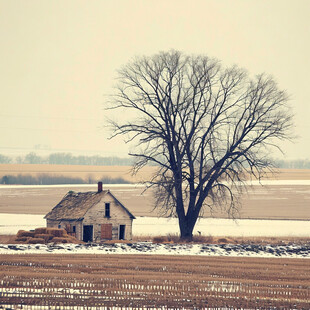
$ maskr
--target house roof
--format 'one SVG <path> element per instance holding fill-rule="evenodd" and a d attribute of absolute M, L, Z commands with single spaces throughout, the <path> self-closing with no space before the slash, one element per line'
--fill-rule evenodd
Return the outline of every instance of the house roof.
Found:
<path fill-rule="evenodd" d="M 107 194 L 111 195 L 117 204 L 126 211 L 130 218 L 135 219 L 134 215 L 108 190 L 104 190 L 100 192 L 80 192 L 76 193 L 71 191 L 66 194 L 63 198 L 49 213 L 45 215 L 44 219 L 55 220 L 82 220 L 88 210 L 96 204 Z"/>

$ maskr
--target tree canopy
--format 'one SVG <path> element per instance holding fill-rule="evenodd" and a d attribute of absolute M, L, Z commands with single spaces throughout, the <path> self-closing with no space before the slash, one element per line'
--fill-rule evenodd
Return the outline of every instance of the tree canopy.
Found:
<path fill-rule="evenodd" d="M 191 238 L 196 221 L 205 207 L 213 208 L 219 205 L 227 204 L 227 211 L 233 215 L 236 210 L 238 193 L 249 178 L 261 179 L 267 169 L 271 168 L 270 154 L 272 148 L 278 148 L 278 140 L 290 138 L 292 124 L 292 120 L 286 92 L 279 89 L 273 78 L 263 73 L 252 78 L 245 70 L 235 66 L 224 68 L 218 60 L 203 55 L 189 56 L 177 51 L 168 51 L 148 57 L 137 57 L 119 70 L 118 84 L 110 108 L 122 110 L 129 115 L 132 110 L 136 116 L 125 121 L 111 122 L 114 130 L 113 136 L 124 135 L 127 141 L 137 141 L 135 152 L 129 154 L 136 158 L 135 171 L 150 163 L 156 164 L 158 168 L 157 172 L 149 182 L 149 186 L 155 187 L 156 205 L 164 209 L 171 215 L 178 215 L 181 238 Z"/>

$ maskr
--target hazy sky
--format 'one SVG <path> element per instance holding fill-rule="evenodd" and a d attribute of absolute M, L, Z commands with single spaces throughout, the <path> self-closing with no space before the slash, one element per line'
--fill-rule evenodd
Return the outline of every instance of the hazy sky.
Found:
<path fill-rule="evenodd" d="M 110 93 L 115 82 L 116 70 L 136 55 L 151 55 L 163 50 L 176 49 L 191 54 L 205 54 L 220 59 L 226 65 L 236 64 L 249 70 L 251 74 L 266 72 L 274 76 L 281 89 L 286 89 L 291 96 L 291 103 L 295 116 L 295 134 L 300 137 L 295 144 L 283 144 L 287 158 L 310 158 L 310 129 L 309 120 L 310 78 L 310 1 L 274 0 L 189 1 L 173 0 L 114 1 L 24 0 L 0 0 L 0 100 L 1 104 L 0 119 L 0 153 L 27 153 L 37 148 L 36 152 L 40 153 L 39 148 L 48 148 L 51 152 L 64 151 L 72 153 L 127 156 L 128 146 L 119 141 L 109 141 L 104 124 L 106 95 Z"/>

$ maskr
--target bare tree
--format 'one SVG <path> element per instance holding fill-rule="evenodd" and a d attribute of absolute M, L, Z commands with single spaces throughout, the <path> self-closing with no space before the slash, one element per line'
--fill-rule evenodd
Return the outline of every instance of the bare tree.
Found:
<path fill-rule="evenodd" d="M 223 68 L 219 61 L 205 56 L 189 56 L 177 51 L 159 53 L 151 57 L 136 58 L 119 71 L 119 83 L 111 105 L 111 109 L 123 109 L 126 114 L 133 110 L 136 117 L 123 123 L 112 122 L 114 130 L 113 136 L 124 135 L 128 141 L 138 141 L 136 151 L 130 155 L 136 156 L 135 172 L 151 162 L 158 167 L 157 172 L 149 182 L 149 186 L 155 187 L 156 198 L 156 206 L 164 208 L 171 215 L 177 215 L 179 222 L 181 238 L 192 238 L 193 229 L 204 207 L 213 207 L 226 203 L 228 212 L 233 215 L 236 210 L 238 194 L 248 177 L 260 180 L 267 169 L 271 169 L 271 163 L 268 157 L 271 148 L 277 148 L 277 140 L 288 139 L 292 125 L 292 117 L 287 103 L 288 97 L 284 91 L 279 90 L 273 79 L 263 74 L 250 79 L 246 71 L 237 67 Z"/>

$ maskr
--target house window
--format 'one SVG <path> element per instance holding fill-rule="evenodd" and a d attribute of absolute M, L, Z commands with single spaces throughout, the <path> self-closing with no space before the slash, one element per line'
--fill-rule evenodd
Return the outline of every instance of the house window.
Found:
<path fill-rule="evenodd" d="M 76 233 L 76 226 L 72 226 L 72 232 L 75 233 Z"/>
<path fill-rule="evenodd" d="M 59 230 L 61 228 L 61 224 L 59 224 L 58 226 Z"/>
<path fill-rule="evenodd" d="M 110 203 L 105 203 L 105 217 L 110 217 Z"/>

